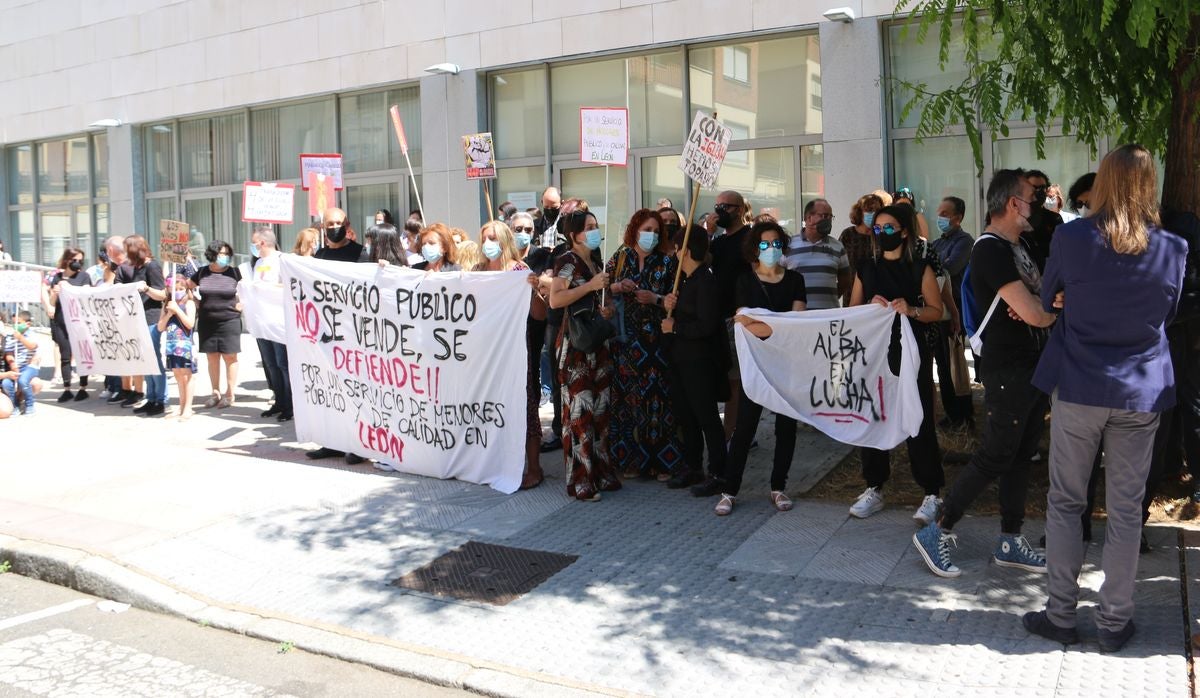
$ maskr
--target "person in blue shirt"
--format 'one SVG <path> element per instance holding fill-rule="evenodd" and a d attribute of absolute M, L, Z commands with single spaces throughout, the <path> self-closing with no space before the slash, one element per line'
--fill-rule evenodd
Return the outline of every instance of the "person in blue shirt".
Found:
<path fill-rule="evenodd" d="M 1030 632 L 1067 644 L 1077 642 L 1076 609 L 1079 592 L 1078 579 L 1085 553 L 1081 520 L 1094 455 L 1102 440 L 1105 453 L 1107 525 L 1101 566 L 1105 576 L 1095 617 L 1100 650 L 1117 652 L 1135 632 L 1133 595 L 1142 523 L 1141 508 L 1159 414 L 1175 403 L 1175 380 L 1165 331 L 1176 311 L 1181 292 L 1187 248 L 1185 240 L 1161 230 L 1153 156 L 1139 145 L 1125 145 L 1103 158 L 1091 193 L 1092 215 L 1059 227 L 1053 237 L 1043 282 L 1043 306 L 1049 311 L 1058 292 L 1063 294 L 1063 312 L 1034 372 L 1033 385 L 1053 395 L 1047 523 L 1048 599 L 1044 610 L 1024 614 L 1023 623 Z"/>

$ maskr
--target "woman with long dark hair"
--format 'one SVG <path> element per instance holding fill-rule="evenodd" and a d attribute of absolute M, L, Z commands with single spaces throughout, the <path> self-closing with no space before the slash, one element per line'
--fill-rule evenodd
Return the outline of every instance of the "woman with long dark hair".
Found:
<path fill-rule="evenodd" d="M 88 382 L 88 376 L 82 372 L 79 377 L 79 391 L 72 394 L 72 350 L 63 313 L 60 295 L 61 284 L 66 283 L 73 286 L 93 286 L 92 279 L 84 270 L 84 254 L 81 249 L 74 247 L 67 247 L 58 261 L 58 271 L 51 279 L 48 285 L 42 287 L 43 303 L 44 308 L 51 319 L 51 336 L 59 351 L 60 361 L 60 371 L 65 391 L 58 399 L 59 404 L 73 399 L 82 400 L 88 397 L 86 389 Z"/>

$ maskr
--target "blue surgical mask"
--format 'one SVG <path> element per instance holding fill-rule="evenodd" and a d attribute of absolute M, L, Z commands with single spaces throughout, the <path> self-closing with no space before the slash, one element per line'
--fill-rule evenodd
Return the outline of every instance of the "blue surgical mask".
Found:
<path fill-rule="evenodd" d="M 950 219 L 946 217 L 942 216 L 938 216 L 936 220 L 936 226 L 942 233 L 946 233 L 950 231 L 951 227 Z"/>
<path fill-rule="evenodd" d="M 588 249 L 593 250 L 597 249 L 600 247 L 602 240 L 602 232 L 599 228 L 585 231 L 585 243 Z"/>
<path fill-rule="evenodd" d="M 639 231 L 638 238 L 638 245 L 644 252 L 651 252 L 657 247 L 659 240 L 659 235 L 657 232 L 647 231 Z"/>
<path fill-rule="evenodd" d="M 765 250 L 761 250 L 758 257 L 760 264 L 761 264 L 767 267 L 774 267 L 781 260 L 783 253 L 781 249 L 773 247 L 771 247 Z"/>
<path fill-rule="evenodd" d="M 865 226 L 869 228 L 873 226 L 875 216 L 875 212 L 863 212 L 863 222 Z"/>
<path fill-rule="evenodd" d="M 532 240 L 532 235 L 528 233 L 517 233 L 515 237 L 518 248 L 522 250 L 528 248 Z"/>
<path fill-rule="evenodd" d="M 443 255 L 439 244 L 433 243 L 428 243 L 423 245 L 422 244 L 421 253 L 426 262 L 431 264 L 436 262 L 441 259 Z"/>
<path fill-rule="evenodd" d="M 486 240 L 481 247 L 483 253 L 488 260 L 495 260 L 501 255 L 501 248 L 498 242 L 493 240 Z"/>
<path fill-rule="evenodd" d="M 249 254 L 251 258 L 259 257 L 259 251 L 255 245 L 251 244 L 249 247 Z"/>
<path fill-rule="evenodd" d="M 225 267 L 229 266 L 230 260 L 230 255 L 218 255 L 216 259 L 216 263 L 218 266 Z"/>

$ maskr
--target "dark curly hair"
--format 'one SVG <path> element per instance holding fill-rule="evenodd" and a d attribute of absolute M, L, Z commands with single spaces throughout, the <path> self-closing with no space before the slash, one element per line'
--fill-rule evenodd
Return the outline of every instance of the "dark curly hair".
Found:
<path fill-rule="evenodd" d="M 759 247 L 763 234 L 767 232 L 775 232 L 778 236 L 782 243 L 782 249 L 785 250 L 790 246 L 791 236 L 771 215 L 762 214 L 755 218 L 745 239 L 743 246 L 743 256 L 748 263 L 753 264 L 758 261 Z"/>

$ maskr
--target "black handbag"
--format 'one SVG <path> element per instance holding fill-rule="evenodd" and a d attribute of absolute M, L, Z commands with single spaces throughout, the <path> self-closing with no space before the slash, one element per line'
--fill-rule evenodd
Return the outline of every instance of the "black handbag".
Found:
<path fill-rule="evenodd" d="M 567 316 L 569 337 L 572 346 L 577 349 L 586 353 L 592 353 L 599 349 L 606 341 L 616 335 L 616 329 L 611 321 L 601 316 L 595 308 L 594 295 L 590 292 L 586 297 L 575 302 L 569 307 Z"/>

